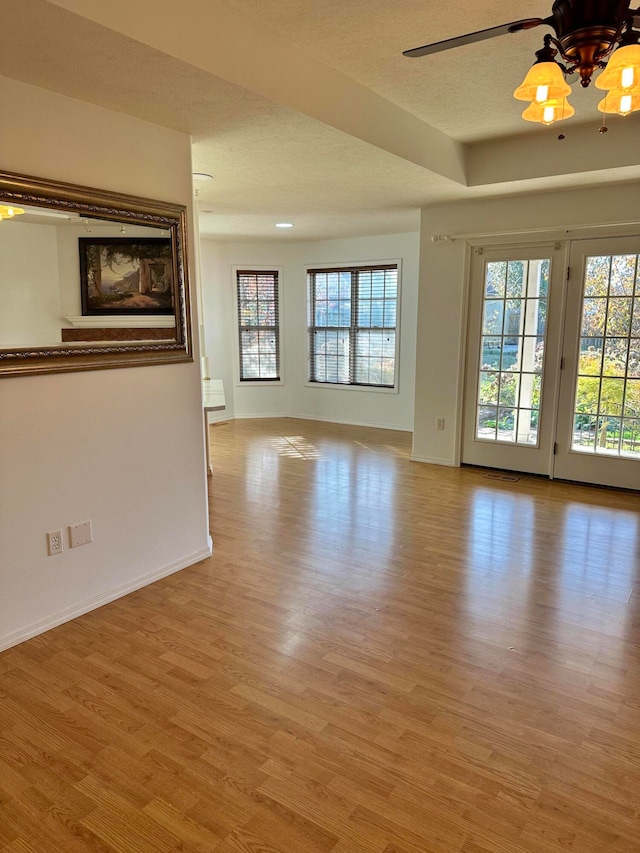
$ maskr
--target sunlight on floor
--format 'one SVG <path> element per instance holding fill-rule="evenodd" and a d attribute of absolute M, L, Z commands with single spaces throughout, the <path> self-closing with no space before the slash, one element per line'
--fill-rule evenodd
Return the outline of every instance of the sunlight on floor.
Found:
<path fill-rule="evenodd" d="M 283 436 L 271 440 L 271 445 L 278 453 L 278 455 L 288 457 L 310 459 L 317 459 L 321 458 L 321 454 L 318 448 L 302 436 Z"/>

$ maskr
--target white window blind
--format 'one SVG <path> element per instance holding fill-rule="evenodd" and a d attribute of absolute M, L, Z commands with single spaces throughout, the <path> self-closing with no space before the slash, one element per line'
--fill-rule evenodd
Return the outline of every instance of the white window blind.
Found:
<path fill-rule="evenodd" d="M 278 381 L 280 377 L 279 295 L 278 290 L 278 272 L 266 270 L 237 270 L 236 275 L 239 346 L 239 363 L 240 381 Z"/>
<path fill-rule="evenodd" d="M 394 388 L 396 379 L 396 338 L 398 291 L 398 269 L 396 264 L 387 265 L 308 270 L 309 282 L 309 322 L 310 382 Z"/>

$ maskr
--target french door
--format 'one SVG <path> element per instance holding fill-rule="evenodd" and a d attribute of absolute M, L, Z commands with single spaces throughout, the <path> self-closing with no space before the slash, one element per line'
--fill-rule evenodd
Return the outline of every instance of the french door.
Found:
<path fill-rule="evenodd" d="M 565 253 L 554 248 L 510 251 L 485 250 L 473 260 L 465 392 L 462 462 L 545 475 L 569 480 L 640 489 L 640 237 L 572 241 L 567 278 Z"/>
<path fill-rule="evenodd" d="M 571 246 L 562 377 L 560 386 L 554 476 L 560 478 L 640 490 L 640 237 L 576 241 Z"/>
<path fill-rule="evenodd" d="M 551 475 L 555 424 L 553 399 L 557 395 L 563 275 L 565 265 L 563 252 L 552 245 L 511 250 L 476 250 L 472 258 L 462 452 L 462 463 L 547 475 Z"/>

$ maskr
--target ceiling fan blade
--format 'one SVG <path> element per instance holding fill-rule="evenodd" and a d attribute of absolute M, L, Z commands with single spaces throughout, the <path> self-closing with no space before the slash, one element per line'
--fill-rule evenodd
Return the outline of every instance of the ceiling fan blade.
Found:
<path fill-rule="evenodd" d="M 550 23 L 549 19 L 531 18 L 517 21 L 486 29 L 404 51 L 403 55 L 412 58 L 416 58 L 461 46 L 496 37 L 505 34 L 519 31 Z"/>

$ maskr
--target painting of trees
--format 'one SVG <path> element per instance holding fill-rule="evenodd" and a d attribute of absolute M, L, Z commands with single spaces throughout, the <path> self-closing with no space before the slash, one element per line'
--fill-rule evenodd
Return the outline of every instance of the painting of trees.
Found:
<path fill-rule="evenodd" d="M 173 314 L 173 267 L 171 241 L 166 238 L 105 238 L 79 238 L 82 306 L 83 315 L 114 314 Z"/>

